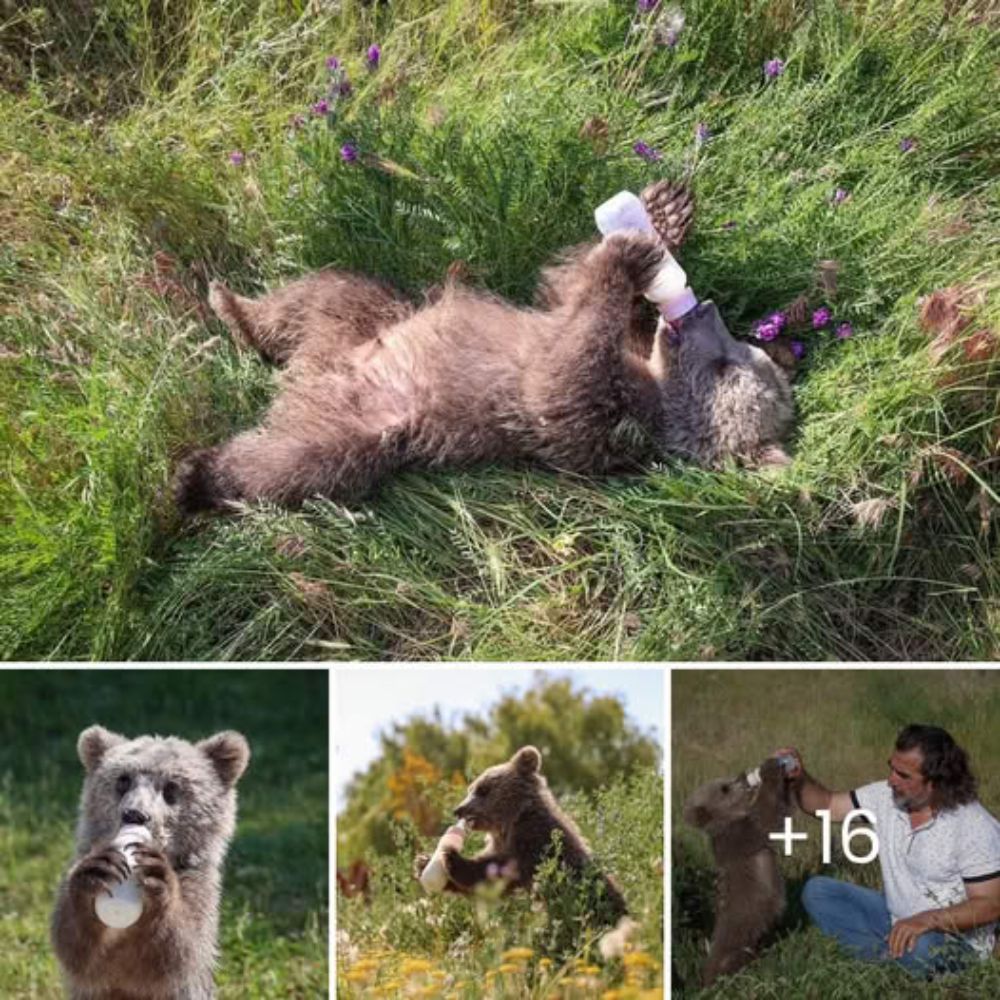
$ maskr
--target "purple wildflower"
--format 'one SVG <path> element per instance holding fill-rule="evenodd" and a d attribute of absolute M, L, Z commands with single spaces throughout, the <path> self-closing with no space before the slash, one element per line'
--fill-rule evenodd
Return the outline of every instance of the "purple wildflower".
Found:
<path fill-rule="evenodd" d="M 357 161 L 359 153 L 357 147 L 353 144 L 348 142 L 343 144 L 340 149 L 340 153 L 342 160 L 346 163 L 353 163 Z"/>
<path fill-rule="evenodd" d="M 831 321 L 831 311 L 825 307 L 821 307 L 812 313 L 812 325 L 814 329 L 822 329 Z"/>
<path fill-rule="evenodd" d="M 712 136 L 711 131 L 705 122 L 699 122 L 695 131 L 695 136 L 697 144 L 705 144 Z"/>
<path fill-rule="evenodd" d="M 237 167 L 242 166 L 245 161 L 245 155 L 242 151 L 237 150 L 230 152 L 228 159 L 232 165 Z"/>
<path fill-rule="evenodd" d="M 633 146 L 634 153 L 650 162 L 656 161 L 661 159 L 661 153 L 642 141 L 637 141 Z"/>
<path fill-rule="evenodd" d="M 324 98 L 312 105 L 311 110 L 312 114 L 316 116 L 324 116 L 328 114 L 329 110 L 329 104 L 328 100 Z"/>
<path fill-rule="evenodd" d="M 786 65 L 784 61 L 775 57 L 765 62 L 764 67 L 765 76 L 769 79 L 774 79 L 783 74 Z"/>
<path fill-rule="evenodd" d="M 765 342 L 773 341 L 779 336 L 780 330 L 776 325 L 770 322 L 762 322 L 757 324 L 755 332 L 758 339 Z"/>
<path fill-rule="evenodd" d="M 832 200 L 835 205 L 839 205 L 849 198 L 849 193 L 844 189 L 839 187 L 833 192 Z"/>
<path fill-rule="evenodd" d="M 902 153 L 907 153 L 914 149 L 917 144 L 915 139 L 907 137 L 901 140 L 899 146 Z"/>
<path fill-rule="evenodd" d="M 796 360 L 801 360 L 806 352 L 805 344 L 803 342 L 796 340 L 789 341 L 789 348 Z"/>
<path fill-rule="evenodd" d="M 334 56 L 330 56 L 325 61 L 325 66 L 330 73 L 336 72 L 340 67 L 340 60 Z"/>
<path fill-rule="evenodd" d="M 787 321 L 785 314 L 780 311 L 777 311 L 769 316 L 767 320 L 768 323 L 776 327 L 779 333 L 783 331 L 785 328 Z"/>
<path fill-rule="evenodd" d="M 637 0 L 637 8 L 640 13 L 648 13 L 654 10 L 659 5 L 659 0 Z"/>
<path fill-rule="evenodd" d="M 373 44 L 367 49 L 366 60 L 367 65 L 370 70 L 374 70 L 378 68 L 380 62 L 381 54 L 380 46 L 377 44 Z"/>
<path fill-rule="evenodd" d="M 343 97 L 351 96 L 353 88 L 351 83 L 346 77 L 340 81 L 336 88 L 338 96 Z"/>
<path fill-rule="evenodd" d="M 851 324 L 848 322 L 843 322 L 836 327 L 835 335 L 839 339 L 849 339 L 853 334 L 853 330 Z"/>

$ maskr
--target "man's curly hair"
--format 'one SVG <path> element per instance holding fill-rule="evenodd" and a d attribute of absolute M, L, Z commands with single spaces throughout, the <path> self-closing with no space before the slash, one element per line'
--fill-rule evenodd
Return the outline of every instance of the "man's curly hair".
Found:
<path fill-rule="evenodd" d="M 922 776 L 933 784 L 933 803 L 936 808 L 946 810 L 976 801 L 978 783 L 970 768 L 966 752 L 958 745 L 947 731 L 939 727 L 912 723 L 900 731 L 896 739 L 895 750 L 903 752 L 918 749 L 922 756 Z"/>

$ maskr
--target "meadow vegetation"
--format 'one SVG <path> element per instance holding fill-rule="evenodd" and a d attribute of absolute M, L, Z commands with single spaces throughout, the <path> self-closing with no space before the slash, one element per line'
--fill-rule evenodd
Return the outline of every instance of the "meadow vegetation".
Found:
<path fill-rule="evenodd" d="M 896 659 L 995 658 L 1000 617 L 997 541 L 998 131 L 997 19 L 982 2 L 684 2 L 682 25 L 665 5 L 616 0 L 397 0 L 390 3 L 310 0 L 40 0 L 3 7 L 0 64 L 0 433 L 0 656 L 22 658 Z M 316 502 L 294 515 L 258 506 L 226 519 L 179 523 L 167 485 L 180 454 L 254 424 L 272 391 L 274 373 L 236 348 L 202 304 L 210 277 L 252 293 L 326 264 L 377 274 L 418 295 L 457 262 L 468 282 L 527 303 L 541 262 L 564 246 L 593 236 L 592 207 L 619 189 L 685 174 L 698 195 L 697 224 L 681 257 L 697 291 L 718 300 L 735 334 L 751 336 L 759 319 L 799 301 L 796 462 L 778 475 L 701 471 L 670 462 L 635 477 L 596 483 L 524 469 L 402 475 L 361 505 Z M 826 306 L 832 321 L 813 331 L 808 317 Z M 921 324 L 921 298 L 941 293 Z"/>
<path fill-rule="evenodd" d="M 663 995 L 663 787 L 657 744 L 627 720 L 617 699 L 574 690 L 569 681 L 540 681 L 522 697 L 504 696 L 484 717 L 470 716 L 454 727 L 422 715 L 388 725 L 382 735 L 382 754 L 350 782 L 337 823 L 338 871 L 347 875 L 352 863 L 362 862 L 368 873 L 367 891 L 337 892 L 337 994 L 339 998 L 420 996 L 473 1000 L 478 997 L 565 1000 L 639 1000 Z M 563 810 L 578 824 L 601 866 L 616 878 L 638 927 L 621 956 L 605 960 L 599 954 L 598 939 L 605 930 L 586 918 L 576 886 L 551 858 L 542 866 L 534 893 L 503 895 L 498 884 L 475 896 L 427 895 L 412 874 L 415 855 L 431 851 L 471 778 L 530 742 L 542 750 L 544 773 Z M 466 844 L 465 853 L 483 846 L 477 833 Z"/>
<path fill-rule="evenodd" d="M 979 799 L 996 816 L 1000 816 L 1000 781 L 995 770 L 1000 754 L 1000 734 L 994 722 L 1000 709 L 1000 678 L 992 671 L 741 671 L 735 672 L 675 671 L 672 686 L 672 830 L 671 843 L 673 996 L 706 998 L 742 997 L 805 1000 L 816 998 L 979 998 L 1000 994 L 1000 961 L 995 958 L 961 974 L 922 984 L 895 967 L 866 965 L 852 961 L 810 923 L 799 901 L 806 878 L 819 873 L 881 889 L 879 864 L 853 865 L 840 850 L 839 827 L 834 826 L 832 865 L 821 864 L 821 823 L 796 812 L 794 830 L 808 833 L 809 841 L 796 843 L 791 857 L 780 860 L 789 906 L 758 959 L 734 977 L 723 978 L 710 990 L 698 990 L 699 976 L 713 924 L 714 871 L 708 841 L 701 831 L 685 826 L 681 817 L 684 801 L 703 782 L 753 768 L 779 746 L 797 746 L 810 773 L 832 790 L 849 790 L 887 776 L 886 763 L 898 730 L 913 721 L 944 726 L 966 750 L 979 783 Z M 853 850 L 863 853 L 867 846 L 858 841 Z"/>
<path fill-rule="evenodd" d="M 128 736 L 156 733 L 196 740 L 228 727 L 246 734 L 253 757 L 240 785 L 237 829 L 224 870 L 217 981 L 220 1000 L 311 1000 L 328 994 L 328 827 L 326 675 L 321 672 L 154 672 L 16 671 L 0 671 L 0 923 L 0 995 L 11 1000 L 61 1000 L 66 994 L 49 939 L 49 921 L 60 879 L 73 858 L 75 820 L 84 772 L 75 751 L 79 731 L 96 722 Z"/>

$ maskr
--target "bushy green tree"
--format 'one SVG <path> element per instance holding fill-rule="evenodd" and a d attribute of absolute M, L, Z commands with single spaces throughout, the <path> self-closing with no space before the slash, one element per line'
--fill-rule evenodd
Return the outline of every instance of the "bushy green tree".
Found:
<path fill-rule="evenodd" d="M 556 795 L 572 792 L 591 794 L 615 779 L 626 778 L 658 766 L 660 749 L 654 738 L 637 727 L 627 716 L 622 701 L 614 695 L 598 695 L 569 678 L 551 677 L 539 673 L 527 692 L 502 694 L 484 717 L 469 714 L 455 727 L 446 726 L 439 711 L 393 723 L 381 737 L 382 753 L 348 785 L 345 808 L 338 819 L 338 840 L 341 859 L 357 857 L 368 849 L 384 855 L 395 851 L 394 824 L 410 822 L 425 835 L 443 820 L 446 810 L 461 798 L 466 782 L 485 768 L 508 759 L 522 745 L 533 744 L 543 753 L 543 772 Z"/>

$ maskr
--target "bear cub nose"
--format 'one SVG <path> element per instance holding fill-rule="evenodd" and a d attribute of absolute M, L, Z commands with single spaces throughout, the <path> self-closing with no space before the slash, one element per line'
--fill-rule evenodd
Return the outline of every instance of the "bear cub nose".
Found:
<path fill-rule="evenodd" d="M 125 809 L 122 814 L 122 821 L 123 825 L 135 825 L 146 826 L 149 820 L 149 816 L 141 811 L 134 809 Z"/>

